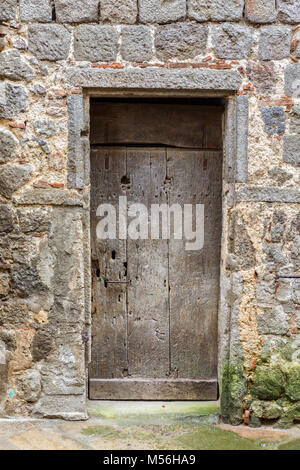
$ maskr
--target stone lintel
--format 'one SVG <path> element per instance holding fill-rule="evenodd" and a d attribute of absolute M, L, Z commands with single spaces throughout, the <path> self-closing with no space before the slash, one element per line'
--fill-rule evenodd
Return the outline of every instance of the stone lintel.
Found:
<path fill-rule="evenodd" d="M 300 204 L 300 191 L 296 189 L 284 188 L 252 186 L 247 186 L 239 188 L 236 192 L 236 202 L 270 202 L 289 203 L 293 203 Z"/>

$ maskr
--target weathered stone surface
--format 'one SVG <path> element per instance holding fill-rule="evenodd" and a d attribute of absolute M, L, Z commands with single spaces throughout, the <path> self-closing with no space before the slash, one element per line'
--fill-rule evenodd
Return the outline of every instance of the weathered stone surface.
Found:
<path fill-rule="evenodd" d="M 20 54 L 17 50 L 9 50 L 1 53 L 0 56 L 0 77 L 5 78 L 12 80 L 24 80 L 28 81 L 32 79 L 34 74 L 34 70 L 23 60 Z"/>
<path fill-rule="evenodd" d="M 283 154 L 283 160 L 286 162 L 291 164 L 295 166 L 300 166 L 300 136 L 298 135 L 288 135 L 284 137 Z"/>
<path fill-rule="evenodd" d="M 0 118 L 9 119 L 16 117 L 17 114 L 27 109 L 27 92 L 23 86 L 12 85 L 11 83 L 0 83 Z"/>
<path fill-rule="evenodd" d="M 196 55 L 205 54 L 208 36 L 208 27 L 194 24 L 178 23 L 180 24 L 162 26 L 156 27 L 155 40 L 156 56 L 163 61 L 171 59 L 193 59 Z"/>
<path fill-rule="evenodd" d="M 7 164 L 0 167 L 0 194 L 8 198 L 10 198 L 15 191 L 22 186 L 25 182 L 29 180 L 30 175 L 32 172 L 32 167 L 28 165 L 17 165 Z"/>
<path fill-rule="evenodd" d="M 39 233 L 48 232 L 50 227 L 50 215 L 48 209 L 38 208 L 33 208 L 27 209 L 21 208 L 23 209 L 18 209 L 17 214 L 20 230 L 23 233 L 28 233 L 35 232 Z"/>
<path fill-rule="evenodd" d="M 254 23 L 269 23 L 275 21 L 277 15 L 276 8 L 276 4 L 275 0 L 246 0 L 245 5 L 245 17 L 250 21 Z"/>
<path fill-rule="evenodd" d="M 261 365 L 256 368 L 253 387 L 251 389 L 251 395 L 260 399 L 265 400 L 270 400 L 279 398 L 283 394 L 284 390 L 284 376 L 280 369 L 275 367 L 267 366 L 261 366 Z"/>
<path fill-rule="evenodd" d="M 259 334 L 269 334 L 282 335 L 286 334 L 289 330 L 289 326 L 288 317 L 285 313 L 281 305 L 279 305 L 271 310 L 267 310 L 262 314 L 257 315 L 257 320 L 258 330 Z"/>
<path fill-rule="evenodd" d="M 277 81 L 274 64 L 273 62 L 255 62 L 250 60 L 247 64 L 246 70 L 247 76 L 258 92 L 265 94 L 269 94 L 273 93 L 276 85 Z"/>
<path fill-rule="evenodd" d="M 52 9 L 50 0 L 20 0 L 20 17 L 22 21 L 27 22 L 52 22 Z"/>
<path fill-rule="evenodd" d="M 292 108 L 291 112 L 290 125 L 290 133 L 293 134 L 300 134 L 300 105 L 296 105 Z"/>
<path fill-rule="evenodd" d="M 241 59 L 249 57 L 252 49 L 253 37 L 251 28 L 246 26 L 227 23 L 221 24 L 223 25 L 214 26 L 213 31 L 213 44 L 216 55 L 220 58 L 229 59 Z"/>
<path fill-rule="evenodd" d="M 280 417 L 283 413 L 283 409 L 280 405 L 275 402 L 274 402 L 255 401 L 251 403 L 251 411 L 259 418 L 272 420 L 270 419 L 276 419 Z"/>
<path fill-rule="evenodd" d="M 248 178 L 248 132 L 249 110 L 249 104 L 247 96 L 238 96 L 236 99 L 236 111 L 237 133 L 236 154 L 237 152 L 236 165 L 236 182 L 241 183 L 247 182 Z"/>
<path fill-rule="evenodd" d="M 236 197 L 237 201 L 260 202 L 277 202 L 296 203 L 300 203 L 300 191 L 293 189 L 286 189 L 268 187 L 254 186 L 246 186 L 241 188 L 236 191 Z"/>
<path fill-rule="evenodd" d="M 278 8 L 278 19 L 283 22 L 292 23 L 299 23 L 300 21 L 300 4 L 298 0 L 278 0 L 277 4 Z"/>
<path fill-rule="evenodd" d="M 119 34 L 112 26 L 88 25 L 81 25 L 76 28 L 74 36 L 74 52 L 76 60 L 83 60 L 95 62 L 96 61 L 116 61 Z"/>
<path fill-rule="evenodd" d="M 287 378 L 287 382 L 286 393 L 291 400 L 294 401 L 300 400 L 300 366 L 298 365 L 297 365 L 289 372 Z"/>
<path fill-rule="evenodd" d="M 74 67 L 67 70 L 67 81 L 74 86 L 109 88 L 138 88 L 161 89 L 177 89 L 230 90 L 236 90 L 240 88 L 241 78 L 237 72 L 228 70 L 189 70 L 185 69 L 181 70 L 168 70 L 151 68 L 147 69 L 107 70 L 100 70 Z"/>
<path fill-rule="evenodd" d="M 100 4 L 101 20 L 106 21 L 111 23 L 132 24 L 136 22 L 138 11 L 137 0 L 122 0 L 122 2 L 113 0 L 100 0 Z"/>
<path fill-rule="evenodd" d="M 127 26 L 122 28 L 122 38 L 121 53 L 124 60 L 135 62 L 143 62 L 151 60 L 153 54 L 152 47 L 152 41 L 151 32 L 149 28 L 145 26 Z"/>
<path fill-rule="evenodd" d="M 292 38 L 292 33 L 290 27 L 280 26 L 265 26 L 260 29 L 259 48 L 259 58 L 262 60 L 277 60 L 289 57 L 290 53 L 290 46 Z"/>
<path fill-rule="evenodd" d="M 32 265 L 22 264 L 14 264 L 12 271 L 12 276 L 14 283 L 16 287 L 23 295 L 27 297 L 31 293 L 41 292 L 45 291 L 46 287 L 42 281 L 40 276 L 36 267 Z"/>
<path fill-rule="evenodd" d="M 166 23 L 184 18 L 186 13 L 186 0 L 174 0 L 171 2 L 163 2 L 160 0 L 138 0 L 139 8 L 139 18 L 142 23 Z"/>
<path fill-rule="evenodd" d="M 296 97 L 294 98 L 300 97 L 300 64 L 294 64 L 292 65 L 288 65 L 285 70 L 285 92 L 287 96 Z"/>
<path fill-rule="evenodd" d="M 0 129 L 0 162 L 2 163 L 6 162 L 15 157 L 15 153 L 18 145 L 18 141 L 16 137 L 15 137 L 13 133 L 5 129 Z"/>
<path fill-rule="evenodd" d="M 231 256 L 230 263 L 235 270 L 245 270 L 249 269 L 255 265 L 255 253 L 254 248 L 245 226 L 241 219 L 236 211 L 232 214 L 230 221 L 229 230 L 229 245 L 228 250 Z"/>
<path fill-rule="evenodd" d="M 16 18 L 17 0 L 2 0 L 0 4 L 0 21 L 6 21 L 13 20 Z"/>
<path fill-rule="evenodd" d="M 80 196 L 77 192 L 73 192 L 62 189 L 35 189 L 33 190 L 29 189 L 20 193 L 20 195 L 13 198 L 13 202 L 17 204 L 27 205 L 38 205 L 79 206 L 83 206 L 83 199 L 81 194 Z"/>
<path fill-rule="evenodd" d="M 232 21 L 242 19 L 243 16 L 244 0 L 213 0 L 215 1 L 207 0 L 188 0 L 188 11 L 189 17 L 201 22 L 208 21 Z"/>
<path fill-rule="evenodd" d="M 264 130 L 268 135 L 280 134 L 284 133 L 286 128 L 286 122 L 285 111 L 283 107 L 277 106 L 266 108 L 262 108 L 261 111 L 262 118 L 264 122 Z"/>
<path fill-rule="evenodd" d="M 38 402 L 35 406 L 33 412 L 33 416 L 37 417 L 52 418 L 60 418 L 68 420 L 84 420 L 88 418 L 86 408 L 86 400 L 85 396 L 75 396 L 71 395 L 69 396 L 50 396 L 44 395 Z"/>
<path fill-rule="evenodd" d="M 0 297 L 6 297 L 9 293 L 10 289 L 10 285 L 9 284 L 10 278 L 8 274 L 1 274 L 0 277 Z M 1 363 L 1 351 L 0 353 L 0 365 Z M 0 342 L 1 344 L 1 340 Z"/>
<path fill-rule="evenodd" d="M 93 22 L 97 22 L 99 13 L 99 0 L 55 0 L 56 20 L 60 23 L 72 23 Z"/>
<path fill-rule="evenodd" d="M 34 122 L 33 125 L 35 133 L 40 137 L 44 137 L 45 138 L 50 137 L 56 134 L 57 132 L 57 126 L 55 122 L 51 120 L 47 119 L 43 119 Z"/>
<path fill-rule="evenodd" d="M 0 207 L 0 232 L 8 232 L 12 231 L 14 227 L 13 222 L 13 214 L 11 208 L 5 204 L 1 204 Z"/>
<path fill-rule="evenodd" d="M 83 161 L 84 161 L 81 137 L 81 132 L 83 125 L 83 99 L 82 95 L 73 95 L 68 98 L 67 102 L 69 118 L 68 123 L 68 188 L 77 188 L 79 189 L 83 187 Z"/>
<path fill-rule="evenodd" d="M 29 31 L 29 50 L 39 59 L 54 61 L 67 58 L 69 52 L 71 40 L 71 35 L 64 26 L 56 24 L 35 24 L 30 26 Z"/>
<path fill-rule="evenodd" d="M 21 390 L 23 391 L 23 396 L 25 400 L 31 403 L 35 403 L 38 399 L 40 395 L 41 391 L 41 382 L 40 375 L 39 371 L 35 370 L 28 370 L 19 380 Z"/>
<path fill-rule="evenodd" d="M 287 181 L 291 179 L 292 179 L 293 175 L 292 174 L 287 172 L 281 168 L 275 166 L 268 170 L 268 174 L 279 186 L 284 184 Z"/>

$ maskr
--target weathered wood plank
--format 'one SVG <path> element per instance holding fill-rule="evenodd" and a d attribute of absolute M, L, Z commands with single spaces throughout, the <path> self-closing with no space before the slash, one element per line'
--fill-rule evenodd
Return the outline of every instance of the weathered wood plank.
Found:
<path fill-rule="evenodd" d="M 204 248 L 196 251 L 187 251 L 185 245 L 186 241 L 185 237 L 181 240 L 170 239 L 169 265 L 170 299 L 170 332 L 171 372 L 172 376 L 184 378 L 217 377 L 217 323 L 219 292 L 219 274 L 221 237 L 222 203 L 221 195 L 222 189 L 222 156 L 220 152 L 208 152 L 181 149 L 175 150 L 168 149 L 168 176 L 171 182 L 169 196 L 169 204 L 205 204 Z"/>
<path fill-rule="evenodd" d="M 152 240 L 149 232 L 149 240 L 133 240 L 129 237 L 127 242 L 128 264 L 128 277 L 131 281 L 128 290 L 128 372 L 130 376 L 155 377 L 166 377 L 169 372 L 169 316 L 168 293 L 168 240 Z M 152 204 L 166 203 L 166 195 L 164 190 L 166 171 L 166 149 L 127 149 L 127 174 L 130 179 L 130 187 L 128 191 L 128 204 L 143 203 L 149 210 Z"/>
<path fill-rule="evenodd" d="M 162 400 L 166 401 L 170 400 L 216 400 L 218 397 L 218 385 L 216 379 L 187 380 L 157 379 L 116 379 L 110 380 L 100 379 L 94 379 L 90 380 L 90 395 L 93 399 L 116 400 Z"/>
<path fill-rule="evenodd" d="M 90 367 L 90 377 L 103 378 L 123 377 L 127 370 L 127 320 L 126 297 L 126 286 L 122 284 L 106 284 L 103 279 L 126 281 L 126 266 L 127 258 L 125 240 L 96 240 L 96 227 L 99 219 L 96 215 L 96 211 L 99 204 L 110 203 L 117 207 L 119 200 L 119 195 L 125 195 L 121 180 L 126 173 L 126 148 L 104 148 L 91 151 L 91 230 L 93 274 L 92 325 L 92 355 Z"/>
<path fill-rule="evenodd" d="M 165 104 L 146 102 L 148 103 L 129 102 L 121 103 L 93 101 L 91 105 L 91 144 L 137 144 L 168 145 L 174 147 L 183 147 L 205 149 L 222 149 L 222 118 L 223 108 L 219 106 L 211 106 L 165 103 Z"/>

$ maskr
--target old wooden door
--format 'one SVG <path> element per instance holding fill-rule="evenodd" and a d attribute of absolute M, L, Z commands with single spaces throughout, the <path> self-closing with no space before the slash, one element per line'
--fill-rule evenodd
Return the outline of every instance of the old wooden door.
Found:
<path fill-rule="evenodd" d="M 221 202 L 222 182 L 222 152 L 217 149 L 179 148 L 123 145 L 93 148 L 91 152 L 91 225 L 93 281 L 92 296 L 92 358 L 89 374 L 89 398 L 96 399 L 207 400 L 217 399 L 217 321 L 219 294 L 219 277 L 222 206 Z M 163 239 L 161 232 L 158 239 L 135 240 L 131 239 L 97 240 L 96 229 L 99 219 L 96 214 L 98 205 L 109 203 L 118 208 L 120 196 L 127 196 L 129 211 L 132 203 L 143 203 L 150 211 L 152 204 L 204 204 L 204 248 L 194 251 L 186 251 L 186 239 L 175 240 L 171 233 L 170 239 Z"/>

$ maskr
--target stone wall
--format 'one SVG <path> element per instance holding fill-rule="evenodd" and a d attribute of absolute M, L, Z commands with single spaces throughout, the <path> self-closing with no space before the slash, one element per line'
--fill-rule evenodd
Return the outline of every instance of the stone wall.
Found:
<path fill-rule="evenodd" d="M 86 373 L 85 355 L 89 329 L 88 222 L 88 173 L 83 156 L 88 146 L 88 115 L 83 108 L 84 87 L 130 88 L 132 79 L 139 82 L 139 88 L 160 89 L 162 79 L 166 89 L 185 88 L 188 79 L 192 89 L 215 88 L 237 89 L 236 100 L 236 142 L 237 161 L 233 181 L 224 181 L 224 193 L 231 200 L 224 212 L 223 266 L 220 339 L 220 381 L 223 419 L 237 424 L 250 415 L 250 425 L 277 420 L 284 427 L 300 418 L 300 279 L 277 277 L 300 274 L 300 193 L 299 189 L 300 141 L 300 0 L 6 0 L 0 2 L 0 229 L 1 233 L 0 270 L 0 414 L 7 415 L 62 417 L 69 419 L 85 419 Z M 231 143 L 226 141 L 225 154 L 227 159 Z"/>

